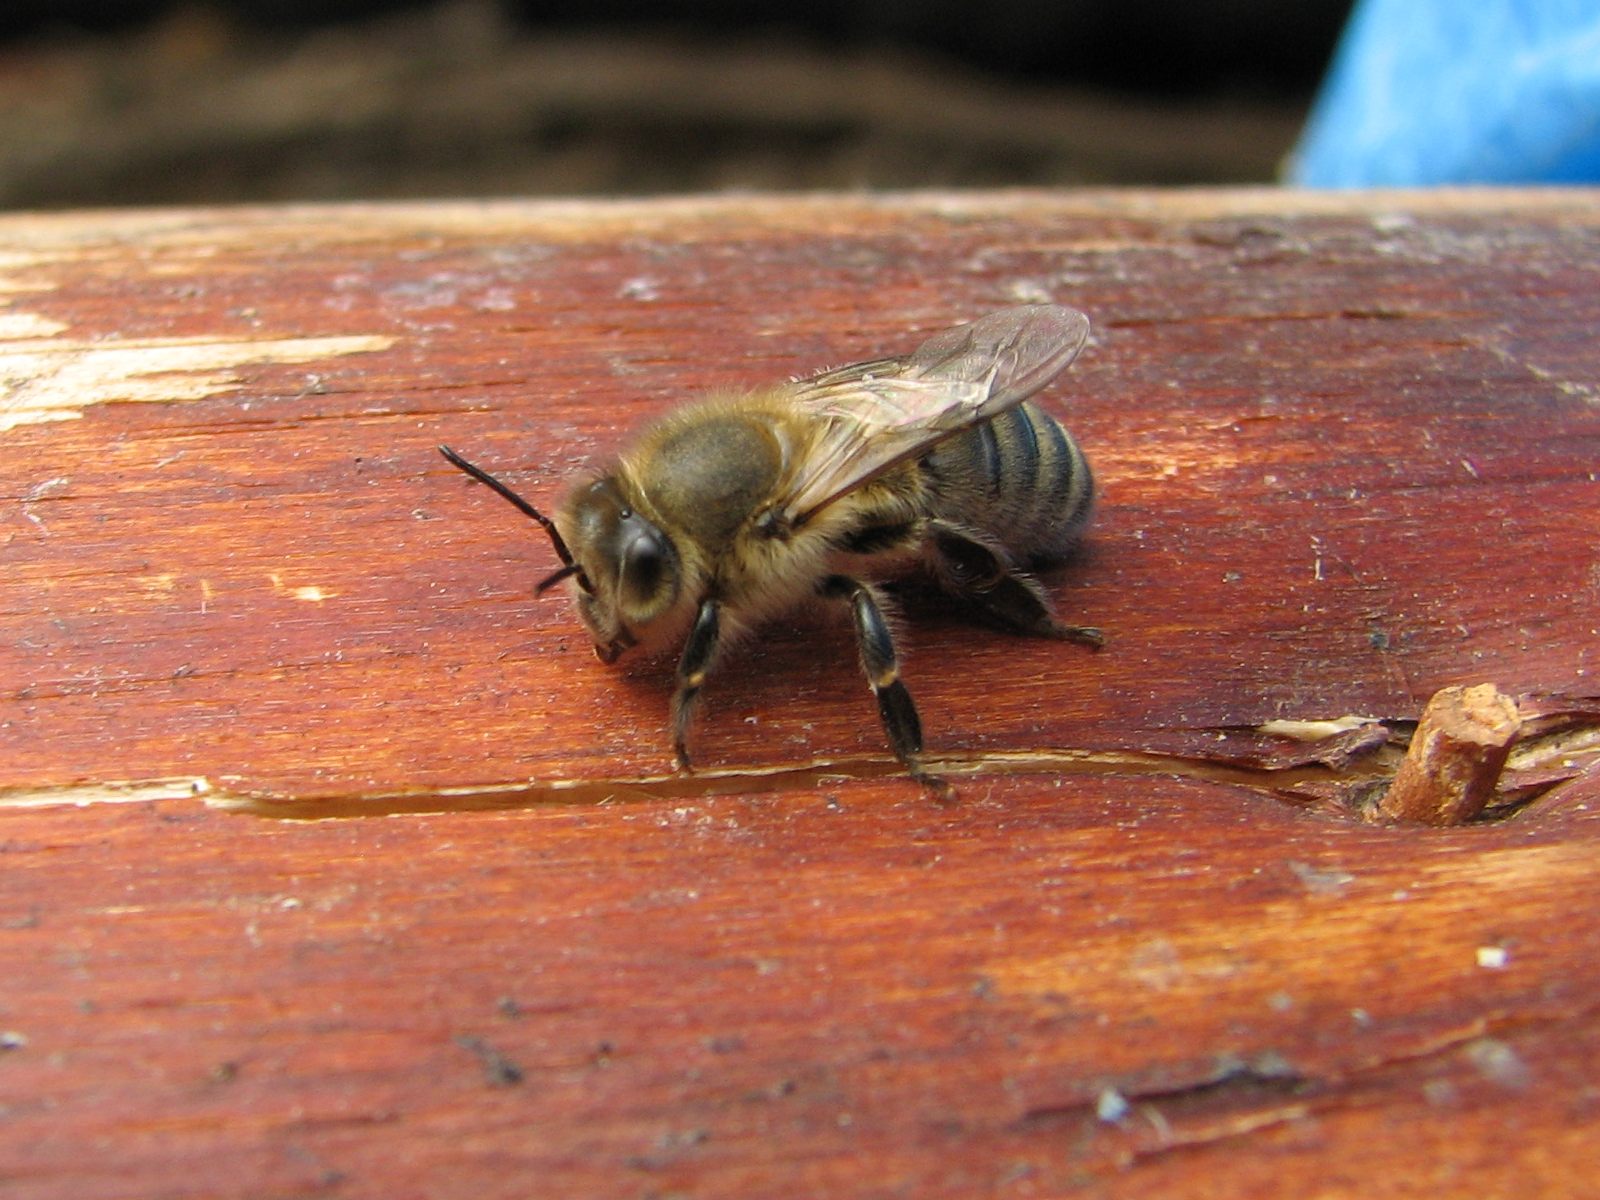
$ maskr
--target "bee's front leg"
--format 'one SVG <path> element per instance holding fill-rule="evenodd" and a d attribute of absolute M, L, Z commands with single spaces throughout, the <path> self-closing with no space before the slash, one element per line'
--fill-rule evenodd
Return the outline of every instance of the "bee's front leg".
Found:
<path fill-rule="evenodd" d="M 954 795 L 950 785 L 942 778 L 925 772 L 918 761 L 923 745 L 921 722 L 911 695 L 899 677 L 898 661 L 891 631 L 873 588 L 859 581 L 843 576 L 832 576 L 825 580 L 820 589 L 825 596 L 849 600 L 863 670 L 874 693 L 882 722 L 896 756 L 913 778 L 946 800 Z"/>
<path fill-rule="evenodd" d="M 705 679 L 714 661 L 720 638 L 720 607 L 713 598 L 707 597 L 701 604 L 677 668 L 677 687 L 671 702 L 671 719 L 675 760 L 678 770 L 689 771 L 690 765 L 686 742 L 695 703 Z"/>

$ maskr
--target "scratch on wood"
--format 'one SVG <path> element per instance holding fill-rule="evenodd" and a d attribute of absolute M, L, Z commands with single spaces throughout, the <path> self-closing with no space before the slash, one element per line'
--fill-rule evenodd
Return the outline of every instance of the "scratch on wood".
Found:
<path fill-rule="evenodd" d="M 1585 1024 L 1595 1015 L 1593 1007 L 1560 1009 L 1534 1018 L 1499 1010 L 1400 1050 L 1374 1055 L 1340 1069 L 1307 1076 L 1270 1051 L 1247 1060 L 1223 1054 L 1211 1069 L 1165 1086 L 1143 1087 L 1123 1079 L 1102 1087 L 1093 1097 L 1029 1109 L 1018 1121 L 1019 1128 L 1075 1120 L 1091 1113 L 1103 1124 L 1114 1125 L 1132 1140 L 1115 1156 L 1123 1169 L 1168 1155 L 1196 1150 L 1362 1103 L 1362 1093 L 1395 1069 L 1462 1056 L 1476 1074 L 1510 1092 L 1524 1091 L 1534 1083 L 1529 1068 L 1510 1043 L 1493 1035 L 1499 1029 L 1507 1032 Z M 1107 1095 L 1115 1098 L 1107 1119 Z M 1140 1132 L 1137 1121 L 1150 1127 Z"/>

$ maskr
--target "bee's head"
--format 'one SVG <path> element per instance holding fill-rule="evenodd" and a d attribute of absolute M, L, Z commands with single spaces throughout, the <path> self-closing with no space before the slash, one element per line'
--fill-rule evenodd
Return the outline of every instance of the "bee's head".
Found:
<path fill-rule="evenodd" d="M 547 517 L 500 481 L 443 446 L 439 449 L 451 463 L 488 486 L 540 525 L 549 537 L 562 566 L 539 583 L 538 594 L 569 578 L 577 608 L 601 661 L 612 663 L 627 649 L 651 639 L 655 624 L 672 611 L 681 591 L 681 565 L 671 539 L 632 505 L 616 475 L 603 476 L 576 488 L 563 505 L 558 522 Z"/>
<path fill-rule="evenodd" d="M 611 663 L 624 651 L 649 638 L 652 625 L 672 611 L 680 593 L 681 571 L 678 555 L 671 539 L 631 504 L 615 476 L 605 476 L 578 487 L 563 506 L 560 523 L 570 534 L 570 554 L 564 554 L 559 532 L 552 530 L 552 538 L 566 565 L 540 584 L 539 592 L 567 577 L 573 578 L 576 607 L 602 661 Z"/>

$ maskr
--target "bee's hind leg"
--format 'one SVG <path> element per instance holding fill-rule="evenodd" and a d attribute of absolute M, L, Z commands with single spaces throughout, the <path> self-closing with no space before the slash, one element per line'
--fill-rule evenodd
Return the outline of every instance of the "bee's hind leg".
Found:
<path fill-rule="evenodd" d="M 1040 586 L 1030 578 L 1008 573 L 986 591 L 961 593 L 964 598 L 987 616 L 1009 629 L 1025 634 L 1075 642 L 1095 648 L 1105 645 L 1105 636 L 1099 628 L 1064 624 L 1055 618 Z"/>
<path fill-rule="evenodd" d="M 929 534 L 936 553 L 936 571 L 943 586 L 993 621 L 1014 632 L 1077 642 L 1097 648 L 1105 644 L 1104 634 L 1096 627 L 1065 625 L 1057 620 L 1043 590 L 1035 580 L 1012 571 L 998 551 L 959 528 L 941 523 L 933 523 Z"/>
<path fill-rule="evenodd" d="M 955 794 L 947 781 L 922 769 L 919 762 L 923 741 L 920 719 L 911 695 L 899 677 L 898 660 L 890 628 L 874 589 L 869 585 L 845 576 L 832 576 L 824 580 L 819 590 L 825 597 L 849 601 L 862 667 L 876 699 L 880 717 L 895 755 L 914 779 L 943 799 L 950 799 Z"/>

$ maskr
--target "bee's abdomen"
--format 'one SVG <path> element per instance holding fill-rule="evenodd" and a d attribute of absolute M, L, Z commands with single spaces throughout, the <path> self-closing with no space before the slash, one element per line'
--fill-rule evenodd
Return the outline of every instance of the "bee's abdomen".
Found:
<path fill-rule="evenodd" d="M 1059 557 L 1071 547 L 1090 517 L 1094 491 L 1091 471 L 1080 449 L 1058 421 L 1030 403 L 1024 403 L 938 445 L 920 464 L 932 494 L 934 516 L 986 533 L 1008 549 L 1018 561 Z"/>

